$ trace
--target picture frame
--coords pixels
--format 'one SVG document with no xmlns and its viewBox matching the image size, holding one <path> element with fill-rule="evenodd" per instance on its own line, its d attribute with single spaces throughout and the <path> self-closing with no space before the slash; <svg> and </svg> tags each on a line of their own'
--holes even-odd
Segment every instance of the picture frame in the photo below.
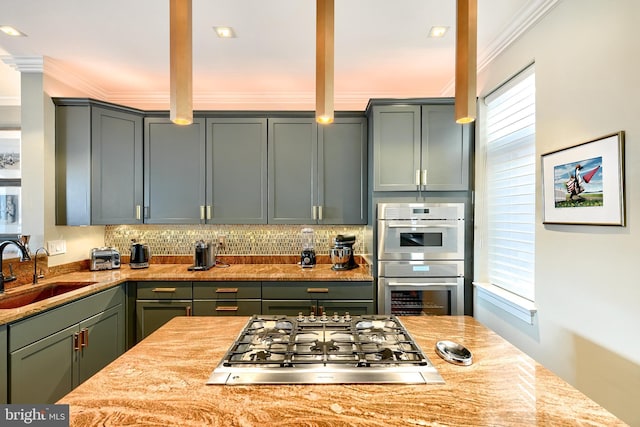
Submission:
<svg viewBox="0 0 640 427">
<path fill-rule="evenodd" d="M 619 131 L 583 143 L 541 155 L 543 196 L 543 224 L 563 224 L 625 226 L 624 152 L 625 131 Z"/>
<path fill-rule="evenodd" d="M 0 186 L 0 234 L 5 235 L 19 234 L 21 231 L 21 187 L 13 186 Z"/>
<path fill-rule="evenodd" d="M 21 130 L 8 129 L 10 130 L 0 130 L 0 179 L 21 179 Z"/>
</svg>

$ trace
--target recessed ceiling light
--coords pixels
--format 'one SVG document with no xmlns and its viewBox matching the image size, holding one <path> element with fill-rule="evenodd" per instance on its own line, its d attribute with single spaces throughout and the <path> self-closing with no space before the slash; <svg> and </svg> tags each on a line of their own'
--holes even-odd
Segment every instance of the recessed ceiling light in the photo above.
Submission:
<svg viewBox="0 0 640 427">
<path fill-rule="evenodd" d="M 2 25 L 1 27 L 0 25 L 0 31 L 1 31 L 10 36 L 20 37 L 24 37 L 27 35 L 20 31 L 15 28 L 11 26 L 6 25 Z"/>
<path fill-rule="evenodd" d="M 433 26 L 430 31 L 429 33 L 429 37 L 432 38 L 441 38 L 445 35 L 449 28 L 450 27 L 442 26 Z"/>
<path fill-rule="evenodd" d="M 222 26 L 213 26 L 214 29 L 219 38 L 235 38 L 236 36 L 235 32 L 232 27 Z"/>
</svg>

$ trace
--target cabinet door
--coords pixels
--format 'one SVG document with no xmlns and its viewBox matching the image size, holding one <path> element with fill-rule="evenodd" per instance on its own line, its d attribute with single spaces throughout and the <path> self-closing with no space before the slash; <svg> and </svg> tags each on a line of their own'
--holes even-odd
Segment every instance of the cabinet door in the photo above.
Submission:
<svg viewBox="0 0 640 427">
<path fill-rule="evenodd" d="M 6 325 L 0 325 L 0 404 L 8 403 L 8 384 L 7 380 L 8 376 L 8 366 L 7 362 L 8 348 L 8 340 L 7 329 Z"/>
<path fill-rule="evenodd" d="M 268 173 L 269 191 L 268 222 L 274 224 L 306 224 L 315 222 L 313 215 L 313 206 L 317 204 L 317 187 L 315 182 L 317 175 L 317 125 L 313 119 L 268 119 L 268 133 L 269 143 L 268 152 L 269 162 Z"/>
<path fill-rule="evenodd" d="M 74 337 L 78 332 L 78 325 L 76 324 L 13 352 L 10 355 L 10 403 L 53 403 L 71 391 L 78 382 L 77 362 L 79 354 L 74 348 Z"/>
<path fill-rule="evenodd" d="M 125 352 L 124 315 L 124 305 L 119 305 L 94 316 L 80 323 L 80 332 L 83 338 L 80 353 L 79 376 L 79 383 L 83 382 Z"/>
<path fill-rule="evenodd" d="M 338 118 L 332 124 L 324 126 L 318 126 L 318 205 L 322 208 L 318 223 L 323 224 L 367 224 L 367 201 L 366 120 L 362 118 Z"/>
<path fill-rule="evenodd" d="M 445 191 L 468 190 L 469 182 L 470 125 L 460 125 L 455 122 L 455 105 L 424 105 L 422 109 L 422 169 L 426 171 L 426 185 L 423 184 L 422 190 L 433 191 Z"/>
<path fill-rule="evenodd" d="M 139 300 L 136 302 L 137 336 L 137 341 L 139 342 L 173 318 L 179 316 L 191 315 L 192 301 L 182 300 L 149 301 L 145 300 Z"/>
<path fill-rule="evenodd" d="M 194 119 L 193 124 L 185 126 L 176 125 L 164 118 L 146 118 L 144 142 L 145 150 L 145 217 L 144 222 L 155 224 L 196 224 L 204 221 L 205 202 L 206 158 L 205 135 L 205 119 Z"/>
<path fill-rule="evenodd" d="M 91 198 L 92 202 L 91 213 L 91 224 L 137 224 L 142 223 L 143 184 L 143 116 L 97 107 L 92 107 L 91 120 Z"/>
<path fill-rule="evenodd" d="M 306 316 L 312 312 L 317 313 L 316 300 L 262 300 L 262 314 L 269 315 L 283 315 L 296 316 L 300 313 Z"/>
<path fill-rule="evenodd" d="M 212 118 L 206 120 L 207 126 L 207 222 L 215 224 L 267 224 L 267 119 L 254 119 Z"/>
<path fill-rule="evenodd" d="M 421 135 L 420 106 L 374 106 L 373 111 L 373 176 L 374 182 L 373 191 L 414 191 L 418 189 L 416 181 L 416 172 L 420 172 Z"/>
</svg>

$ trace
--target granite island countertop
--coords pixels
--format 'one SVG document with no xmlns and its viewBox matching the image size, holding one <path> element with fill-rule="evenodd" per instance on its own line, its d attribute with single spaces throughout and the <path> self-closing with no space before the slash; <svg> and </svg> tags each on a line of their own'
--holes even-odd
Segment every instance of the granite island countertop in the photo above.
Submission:
<svg viewBox="0 0 640 427">
<path fill-rule="evenodd" d="M 58 403 L 70 405 L 70 426 L 122 426 L 133 425 L 192 426 L 345 426 L 525 426 L 626 425 L 580 392 L 472 318 L 465 316 L 440 316 L 436 317 L 401 317 L 402 321 L 445 380 L 445 384 L 409 385 L 399 384 L 283 385 L 230 386 L 205 384 L 210 374 L 247 321 L 247 317 L 176 317 L 63 398 Z M 451 339 L 464 345 L 473 352 L 474 362 L 470 367 L 448 364 L 435 353 L 434 344 L 441 339 Z"/>
<path fill-rule="evenodd" d="M 131 269 L 128 265 L 124 265 L 119 269 L 99 271 L 82 271 L 65 274 L 41 280 L 37 285 L 28 284 L 13 288 L 0 295 L 0 299 L 23 292 L 27 292 L 36 287 L 45 287 L 51 283 L 62 282 L 93 282 L 90 285 L 38 302 L 14 309 L 0 309 L 0 325 L 24 318 L 120 284 L 129 281 L 339 281 L 374 281 L 367 265 L 362 265 L 355 269 L 343 271 L 333 271 L 330 264 L 318 264 L 312 268 L 303 268 L 296 264 L 231 264 L 227 267 L 215 267 L 205 271 L 188 271 L 189 264 L 151 264 L 147 269 Z"/>
</svg>

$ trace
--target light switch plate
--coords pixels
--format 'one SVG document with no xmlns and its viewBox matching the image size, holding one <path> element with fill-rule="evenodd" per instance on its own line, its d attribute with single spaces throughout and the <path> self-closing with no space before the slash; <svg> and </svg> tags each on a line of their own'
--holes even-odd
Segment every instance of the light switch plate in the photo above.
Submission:
<svg viewBox="0 0 640 427">
<path fill-rule="evenodd" d="M 52 256 L 66 253 L 66 240 L 52 240 L 47 242 L 47 249 L 49 253 L 50 256 Z"/>
</svg>

